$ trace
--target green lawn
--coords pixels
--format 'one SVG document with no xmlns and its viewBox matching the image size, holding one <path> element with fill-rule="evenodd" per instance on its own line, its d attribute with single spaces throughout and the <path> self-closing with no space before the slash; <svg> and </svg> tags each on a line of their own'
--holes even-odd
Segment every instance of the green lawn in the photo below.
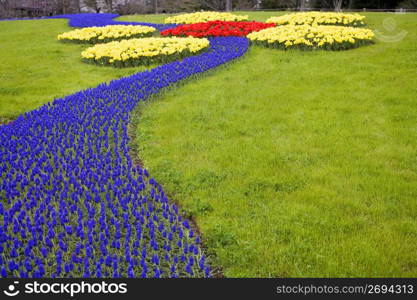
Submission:
<svg viewBox="0 0 417 300">
<path fill-rule="evenodd" d="M 370 27 L 381 30 L 383 19 L 390 17 L 395 19 L 399 30 L 409 31 L 407 37 L 399 43 L 386 43 L 379 41 L 374 45 L 344 52 L 315 52 L 283 51 L 254 47 L 240 60 L 172 90 L 141 108 L 136 118 L 138 155 L 174 200 L 179 202 L 187 213 L 195 218 L 210 250 L 217 254 L 217 261 L 226 276 L 250 277 L 315 276 L 417 276 L 417 15 L 367 14 Z M 261 20 L 267 17 L 267 13 L 251 14 Z"/>
<path fill-rule="evenodd" d="M 282 51 L 254 47 L 241 59 L 161 94 L 156 100 L 140 106 L 131 129 L 137 133 L 134 147 L 139 149 L 139 158 L 164 187 L 173 200 L 178 202 L 186 213 L 197 221 L 209 251 L 216 255 L 216 264 L 222 267 L 226 276 L 250 277 L 315 276 L 417 276 L 417 25 L 417 14 L 368 14 L 368 22 L 372 28 L 381 30 L 384 19 L 395 18 L 399 29 L 408 31 L 406 38 L 397 44 L 378 41 L 375 45 L 344 52 L 314 52 Z M 0 123 L 64 95 L 136 72 L 142 69 L 117 69 L 81 63 L 80 53 L 85 46 L 59 43 L 56 39 L 57 34 L 69 30 L 66 20 L 0 22 Z M 123 16 L 119 20 L 154 22 L 162 22 L 166 15 Z M 278 13 L 249 13 L 253 19 L 262 20 Z"/>
<path fill-rule="evenodd" d="M 135 73 L 139 68 L 119 69 L 108 67 L 99 67 L 81 62 L 81 52 L 86 46 L 57 42 L 56 35 L 72 29 L 67 25 L 67 20 L 37 20 L 35 21 L 0 21 L 0 124 L 16 117 L 20 114 L 34 109 L 55 98 L 67 95 L 88 87 L 93 87 L 106 81 Z"/>
</svg>

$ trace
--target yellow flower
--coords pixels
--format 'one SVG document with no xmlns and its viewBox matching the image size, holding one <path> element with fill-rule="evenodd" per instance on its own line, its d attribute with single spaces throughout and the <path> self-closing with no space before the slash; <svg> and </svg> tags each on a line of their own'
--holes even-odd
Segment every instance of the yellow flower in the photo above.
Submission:
<svg viewBox="0 0 417 300">
<path fill-rule="evenodd" d="M 350 14 L 331 12 L 304 12 L 300 13 L 287 14 L 282 16 L 272 17 L 266 20 L 267 23 L 274 23 L 278 25 L 324 25 L 329 24 L 333 25 L 354 26 L 360 26 L 364 24 L 365 17 L 358 14 Z"/>
<path fill-rule="evenodd" d="M 323 47 L 327 44 L 330 45 L 331 49 L 346 49 L 354 47 L 359 41 L 371 43 L 374 37 L 374 33 L 369 29 L 350 27 L 326 25 L 321 26 L 299 25 L 285 25 L 266 29 L 256 32 L 252 32 L 247 36 L 251 42 L 268 46 L 278 46 L 287 47 L 295 45 L 300 46 L 305 46 L 313 48 L 313 49 Z M 345 44 L 347 40 L 351 45 Z"/>
<path fill-rule="evenodd" d="M 175 37 L 169 37 L 160 38 L 152 37 L 150 38 L 135 39 L 116 41 L 103 44 L 98 44 L 85 50 L 81 53 L 82 57 L 87 60 L 104 60 L 108 63 L 111 64 L 117 61 L 127 61 L 131 59 L 138 60 L 156 57 L 166 57 L 172 55 L 182 55 L 188 53 L 195 53 L 201 51 L 209 46 L 209 40 L 205 38 L 200 39 L 200 38 L 189 37 L 185 38 Z"/>
<path fill-rule="evenodd" d="M 285 43 L 285 47 L 286 45 L 288 47 L 293 45 L 294 44 L 290 41 L 286 41 Z"/>
<path fill-rule="evenodd" d="M 99 27 L 90 27 L 79 29 L 74 30 L 58 35 L 58 40 L 64 40 L 93 43 L 112 40 L 123 38 L 135 38 L 148 36 L 153 34 L 156 30 L 155 28 L 147 26 L 125 25 L 109 25 L 111 26 Z"/>
<path fill-rule="evenodd" d="M 248 20 L 248 15 L 235 15 L 230 13 L 222 12 L 206 11 L 208 12 L 200 12 L 184 14 L 179 15 L 166 18 L 164 22 L 166 23 L 179 24 L 189 24 L 206 22 L 213 21 L 243 21 Z"/>
</svg>

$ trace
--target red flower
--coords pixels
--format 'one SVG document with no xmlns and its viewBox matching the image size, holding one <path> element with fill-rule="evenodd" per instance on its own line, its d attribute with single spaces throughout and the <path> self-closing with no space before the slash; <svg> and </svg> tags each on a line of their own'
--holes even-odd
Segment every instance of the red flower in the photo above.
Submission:
<svg viewBox="0 0 417 300">
<path fill-rule="evenodd" d="M 195 37 L 222 36 L 245 36 L 250 33 L 254 31 L 258 31 L 267 28 L 276 26 L 274 23 L 266 23 L 251 21 L 253 22 L 238 22 L 216 21 L 210 21 L 212 22 L 189 24 L 181 25 L 177 27 L 170 29 L 162 31 L 160 35 L 167 36 L 191 36 Z"/>
</svg>

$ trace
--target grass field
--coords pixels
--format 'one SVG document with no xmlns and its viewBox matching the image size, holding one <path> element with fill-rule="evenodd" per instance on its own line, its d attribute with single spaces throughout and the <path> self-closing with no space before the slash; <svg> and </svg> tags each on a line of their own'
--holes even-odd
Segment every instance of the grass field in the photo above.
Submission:
<svg viewBox="0 0 417 300">
<path fill-rule="evenodd" d="M 378 42 L 374 45 L 344 52 L 316 52 L 282 51 L 254 47 L 241 59 L 164 93 L 155 100 L 143 105 L 134 116 L 137 139 L 133 142 L 139 150 L 138 156 L 174 200 L 179 202 L 188 215 L 196 219 L 209 250 L 216 255 L 216 264 L 222 267 L 225 275 L 234 277 L 333 276 L 417 276 L 417 75 L 417 14 L 367 14 L 368 25 L 383 32 L 383 21 L 392 17 L 397 23 L 398 29 L 388 35 L 404 30 L 409 33 L 402 41 L 393 43 Z M 142 70 L 99 67 L 82 63 L 79 55 L 84 46 L 58 43 L 56 35 L 70 29 L 63 20 L 0 22 L 0 123 L 58 97 Z M 162 22 L 166 15 L 124 16 L 120 20 L 152 22 Z M 277 13 L 250 13 L 252 19 L 263 20 Z"/>
<path fill-rule="evenodd" d="M 223 267 L 225 276 L 262 277 L 301 276 L 417 276 L 417 91 L 417 15 L 367 14 L 369 26 L 382 31 L 385 18 L 393 18 L 398 24 L 397 32 L 405 29 L 409 33 L 402 42 L 390 43 L 379 41 L 374 45 L 345 52 L 315 52 L 281 51 L 254 47 L 239 61 L 168 92 L 151 104 L 141 107 L 137 122 L 137 145 L 141 159 L 176 201 L 195 218 L 206 240 L 208 248 L 217 254 L 217 263 Z M 251 15 L 262 21 L 268 13 Z"/>
<path fill-rule="evenodd" d="M 80 52 L 87 46 L 58 42 L 56 38 L 58 34 L 72 29 L 67 24 L 67 20 L 8 21 L 0 22 L 0 73 L 0 124 L 16 117 L 21 113 L 32 110 L 49 101 L 75 92 L 88 87 L 94 87 L 100 83 L 131 74 L 137 72 L 141 68 L 118 69 L 107 67 L 98 68 L 97 66 L 82 63 Z"/>
</svg>

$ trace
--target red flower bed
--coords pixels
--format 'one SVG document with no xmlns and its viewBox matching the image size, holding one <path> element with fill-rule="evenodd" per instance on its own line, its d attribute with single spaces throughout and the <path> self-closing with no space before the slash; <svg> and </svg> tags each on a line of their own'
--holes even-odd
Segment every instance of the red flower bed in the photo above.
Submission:
<svg viewBox="0 0 417 300">
<path fill-rule="evenodd" d="M 210 22 L 200 23 L 180 25 L 180 26 L 162 31 L 160 35 L 167 36 L 184 36 L 203 37 L 214 36 L 212 37 L 223 36 L 245 36 L 250 33 L 254 31 L 258 31 L 267 28 L 277 26 L 273 23 L 266 23 L 251 21 L 253 22 L 238 22 L 216 21 L 212 21 Z"/>
</svg>

